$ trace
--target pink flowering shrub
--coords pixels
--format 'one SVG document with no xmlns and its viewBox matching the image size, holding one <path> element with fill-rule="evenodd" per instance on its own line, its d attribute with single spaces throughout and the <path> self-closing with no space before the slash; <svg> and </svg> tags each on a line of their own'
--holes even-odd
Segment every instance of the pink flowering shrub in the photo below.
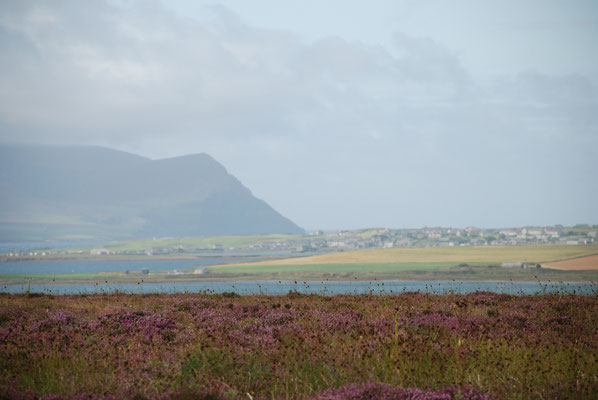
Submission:
<svg viewBox="0 0 598 400">
<path fill-rule="evenodd" d="M 465 295 L 434 295 L 418 293 L 395 295 L 346 295 L 328 296 L 292 294 L 280 296 L 243 296 L 206 294 L 140 295 L 115 294 L 55 296 L 0 295 L 0 399 L 288 399 L 459 399 L 598 398 L 598 300 L 596 296 L 562 295 L 511 296 L 482 292 Z"/>
<path fill-rule="evenodd" d="M 469 400 L 490 400 L 492 397 L 487 394 L 484 394 L 473 388 L 469 387 L 459 388 L 453 387 L 449 387 L 439 390 L 424 390 L 416 388 L 405 388 L 384 384 L 367 383 L 359 385 L 353 384 L 347 385 L 337 389 L 330 389 L 316 395 L 312 400 L 450 400 L 454 399 Z"/>
</svg>

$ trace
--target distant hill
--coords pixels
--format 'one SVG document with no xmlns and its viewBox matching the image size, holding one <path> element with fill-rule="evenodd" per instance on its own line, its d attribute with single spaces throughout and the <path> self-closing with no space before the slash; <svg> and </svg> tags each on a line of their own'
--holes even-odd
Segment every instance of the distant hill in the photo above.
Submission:
<svg viewBox="0 0 598 400">
<path fill-rule="evenodd" d="M 166 159 L 154 160 L 124 152 L 100 147 L 67 147 L 0 145 L 0 241 L 108 239 L 179 236 L 202 236 L 274 233 L 302 233 L 302 229 L 270 207 L 266 202 L 257 198 L 220 164 L 207 154 L 197 154 Z"/>
</svg>

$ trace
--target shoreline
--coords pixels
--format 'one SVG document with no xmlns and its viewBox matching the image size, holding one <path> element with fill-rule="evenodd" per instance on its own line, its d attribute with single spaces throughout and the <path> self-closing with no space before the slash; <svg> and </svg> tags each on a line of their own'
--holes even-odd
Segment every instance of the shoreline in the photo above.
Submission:
<svg viewBox="0 0 598 400">
<path fill-rule="evenodd" d="M 189 254 L 173 255 L 130 255 L 132 256 L 123 255 L 93 256 L 94 255 L 84 256 L 62 257 L 47 256 L 25 257 L 4 257 L 0 258 L 0 265 L 4 262 L 74 262 L 79 261 L 84 262 L 95 261 L 100 262 L 104 261 L 108 262 L 115 261 L 161 261 L 184 260 L 207 260 L 234 259 L 240 259 L 247 258 L 256 259 L 249 262 L 302 257 L 294 255 L 266 255 L 252 253 L 254 254 L 233 254 L 193 255 Z"/>
</svg>

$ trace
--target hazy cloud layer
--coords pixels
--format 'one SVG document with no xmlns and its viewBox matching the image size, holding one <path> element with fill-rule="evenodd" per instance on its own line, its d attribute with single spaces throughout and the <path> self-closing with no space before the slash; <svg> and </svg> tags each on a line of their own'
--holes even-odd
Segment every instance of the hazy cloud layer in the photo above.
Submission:
<svg viewBox="0 0 598 400">
<path fill-rule="evenodd" d="M 215 157 L 259 196 L 306 229 L 373 226 L 468 225 L 497 226 L 586 222 L 598 222 L 596 172 L 598 168 L 598 93 L 592 77 L 575 74 L 555 76 L 536 71 L 497 77 L 481 85 L 462 64 L 458 55 L 438 41 L 397 32 L 392 37 L 392 47 L 371 45 L 331 36 L 308 42 L 291 32 L 255 28 L 223 6 L 205 7 L 200 18 L 179 18 L 155 0 L 124 8 L 113 7 L 101 1 L 73 1 L 4 1 L 0 7 L 0 141 L 63 144 L 100 144 L 158 157 L 205 151 Z"/>
</svg>

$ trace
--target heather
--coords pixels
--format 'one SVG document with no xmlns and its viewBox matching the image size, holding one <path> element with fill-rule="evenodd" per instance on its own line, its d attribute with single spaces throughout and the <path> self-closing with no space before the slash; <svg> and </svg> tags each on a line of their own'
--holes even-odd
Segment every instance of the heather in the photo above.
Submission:
<svg viewBox="0 0 598 400">
<path fill-rule="evenodd" d="M 0 294 L 0 398 L 93 399 L 105 398 L 172 399 L 196 398 L 201 399 L 461 399 L 596 398 L 598 394 L 598 297 L 558 294 L 519 296 L 480 292 L 465 295 L 409 293 L 393 295 L 324 295 L 240 296 L 233 294 L 112 294 L 55 296 Z"/>
</svg>

